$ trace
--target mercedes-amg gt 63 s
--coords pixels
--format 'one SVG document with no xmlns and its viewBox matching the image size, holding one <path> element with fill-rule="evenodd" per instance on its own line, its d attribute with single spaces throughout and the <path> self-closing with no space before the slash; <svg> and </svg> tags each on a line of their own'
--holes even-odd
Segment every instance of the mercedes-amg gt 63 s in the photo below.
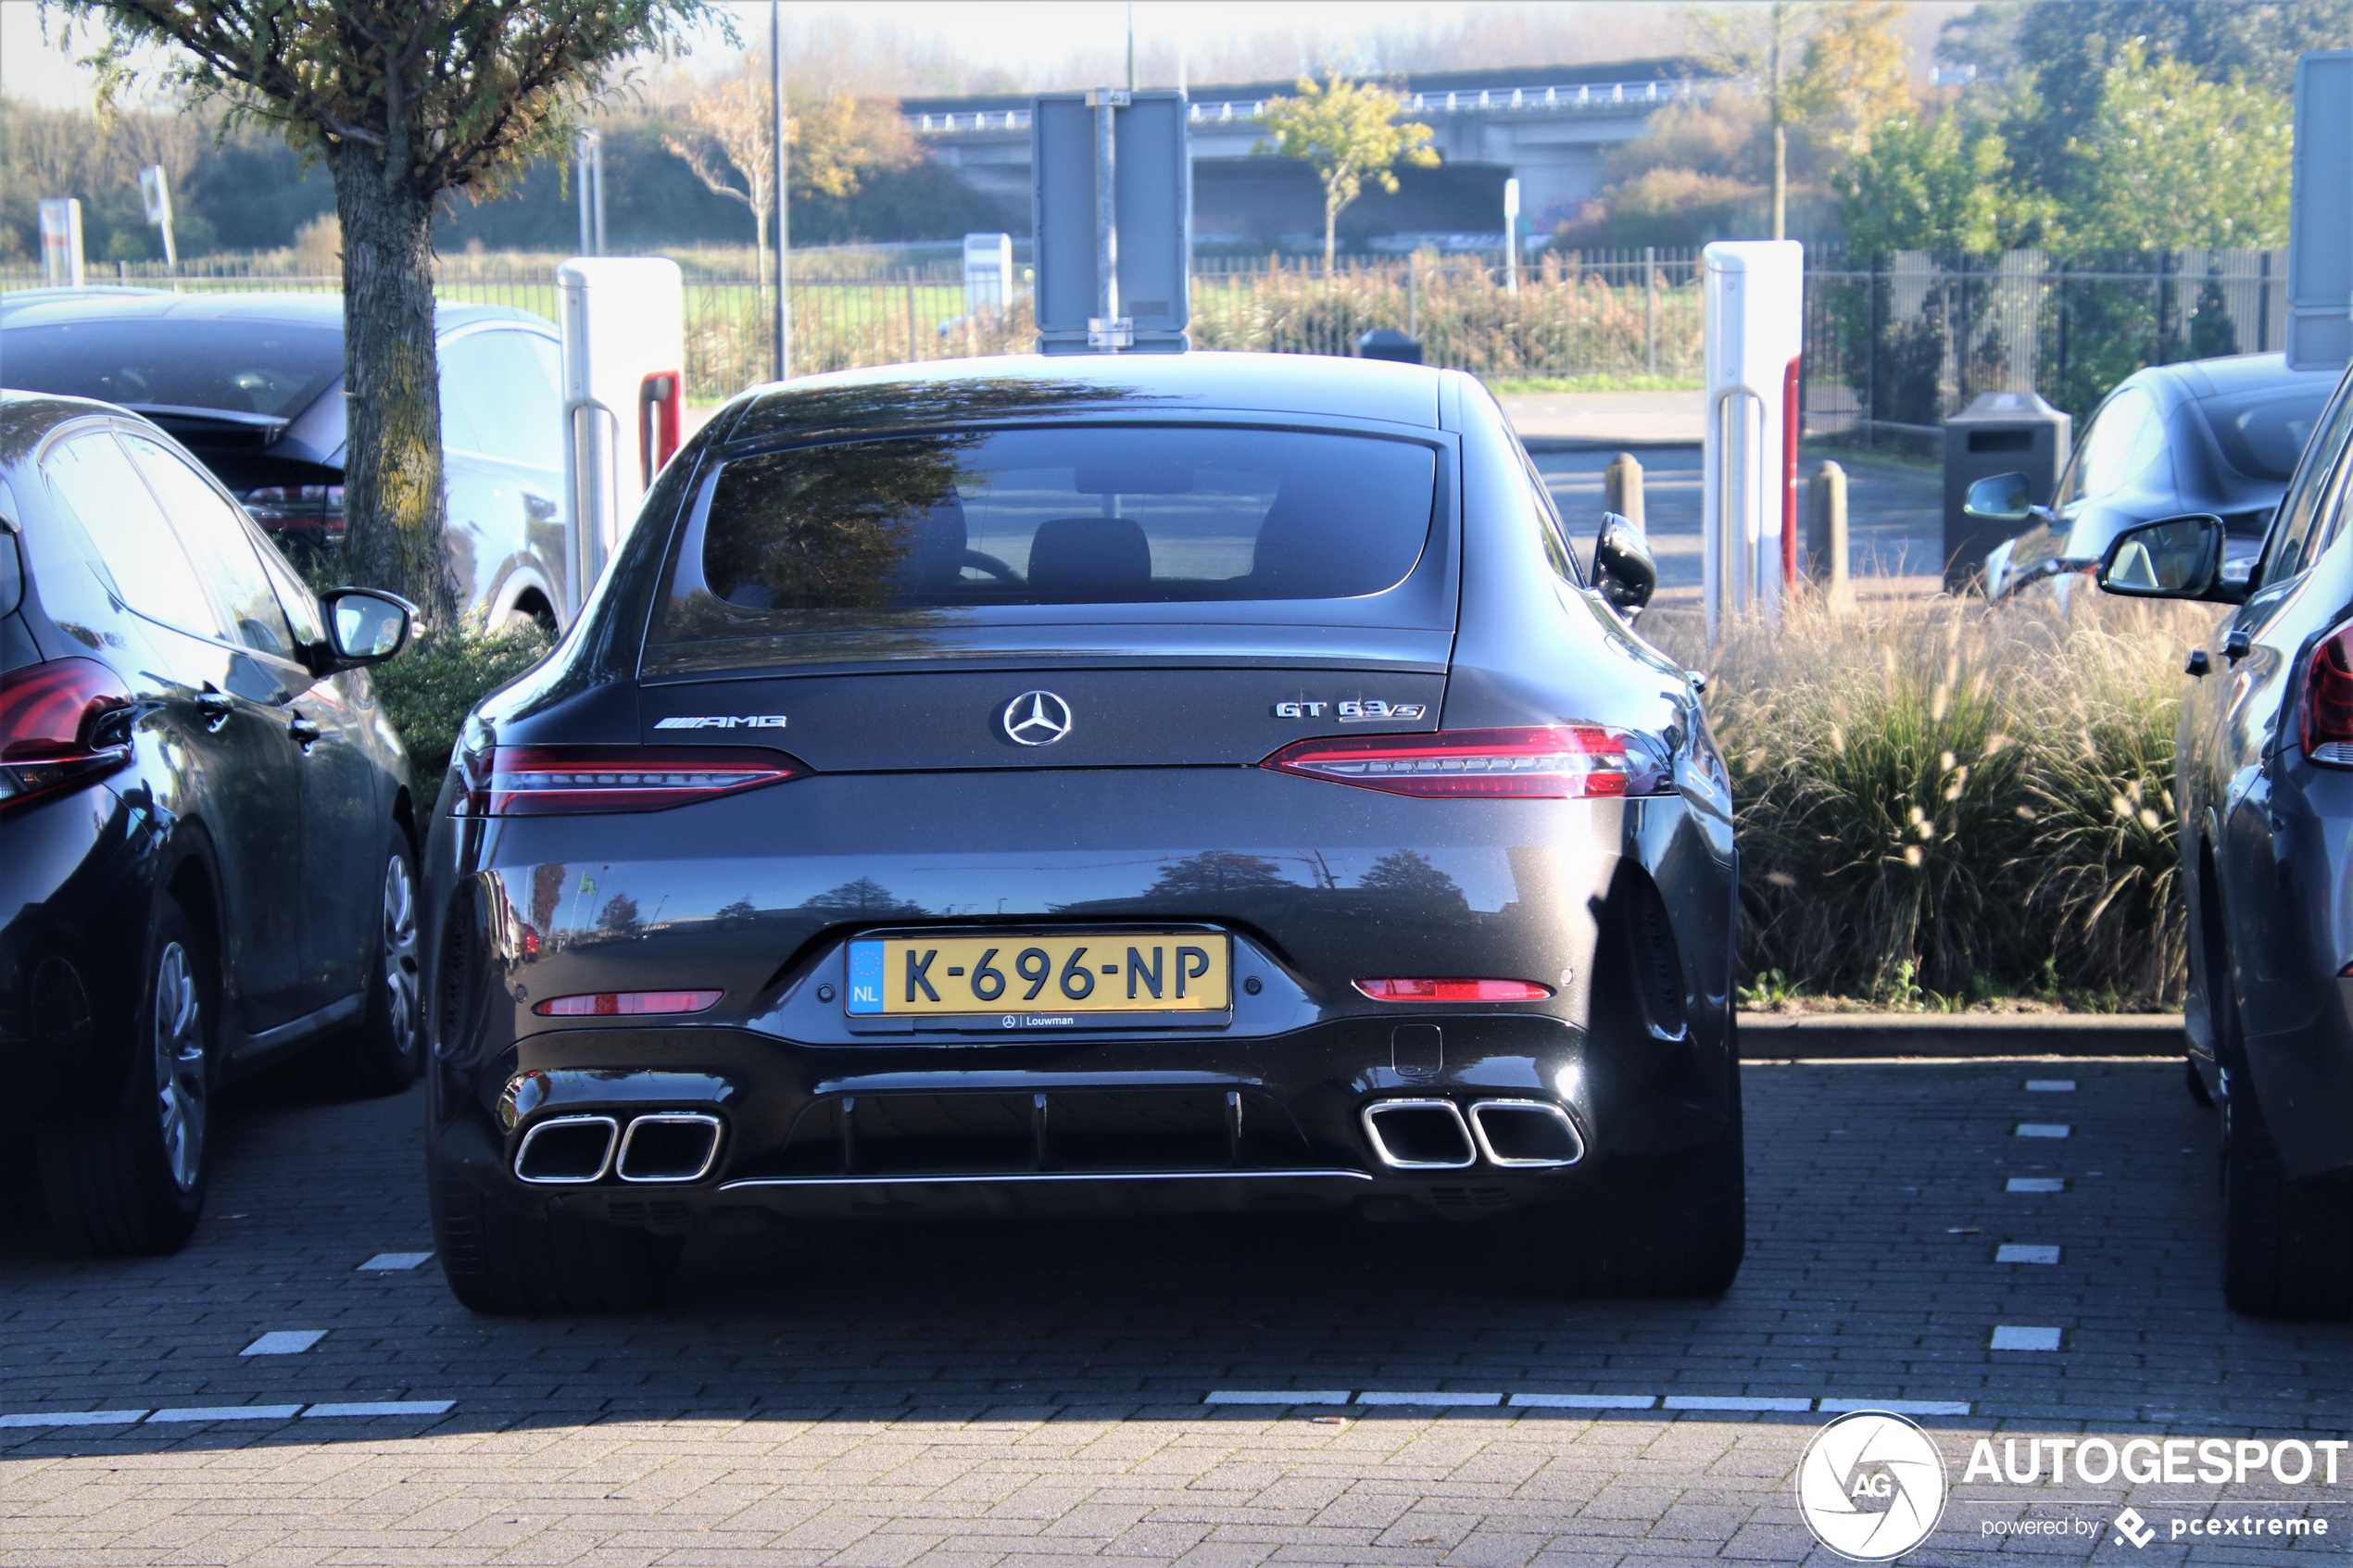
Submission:
<svg viewBox="0 0 2353 1568">
<path fill-rule="evenodd" d="M 582 617 L 547 661 L 474 713 L 434 811 L 424 876 L 431 922 L 429 1171 L 440 1259 L 460 1301 L 493 1313 L 625 1307 L 663 1286 L 686 1235 L 853 1217 L 1289 1210 L 1476 1222 L 1549 1288 L 1695 1296 L 1726 1288 L 1744 1248 L 1743 1162 L 1730 983 L 1736 885 L 1730 792 L 1691 676 L 1631 630 L 1655 577 L 1639 530 L 1602 518 L 1590 578 L 1500 408 L 1467 375 L 1349 359 L 1195 354 L 951 362 L 813 378 L 738 396 L 666 469 Z"/>
</svg>

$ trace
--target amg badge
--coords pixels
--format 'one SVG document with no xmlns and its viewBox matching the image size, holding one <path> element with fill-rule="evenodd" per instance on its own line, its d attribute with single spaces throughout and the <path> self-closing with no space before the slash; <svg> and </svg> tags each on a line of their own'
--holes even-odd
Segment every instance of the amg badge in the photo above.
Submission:
<svg viewBox="0 0 2353 1568">
<path fill-rule="evenodd" d="M 776 715 L 724 716 L 672 716 L 658 721 L 653 727 L 657 730 L 686 730 L 786 727 L 786 716 Z"/>
</svg>

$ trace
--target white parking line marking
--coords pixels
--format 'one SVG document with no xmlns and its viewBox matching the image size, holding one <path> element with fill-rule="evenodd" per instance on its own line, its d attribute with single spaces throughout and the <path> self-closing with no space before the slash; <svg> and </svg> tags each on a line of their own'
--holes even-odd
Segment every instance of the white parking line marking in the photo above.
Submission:
<svg viewBox="0 0 2353 1568">
<path fill-rule="evenodd" d="M 2016 1135 L 2022 1137 L 2040 1138 L 2065 1138 L 2070 1135 L 2070 1128 L 2067 1123 L 2020 1123 L 2016 1128 Z"/>
<path fill-rule="evenodd" d="M 388 1252 L 376 1254 L 357 1266 L 356 1272 L 395 1272 L 413 1270 L 431 1259 L 434 1254 L 428 1250 L 414 1252 Z"/>
<path fill-rule="evenodd" d="M 2071 1079 L 2033 1079 L 2025 1081 L 2024 1087 L 2029 1092 L 2060 1093 L 2074 1092 L 2078 1086 L 2076 1081 Z"/>
<path fill-rule="evenodd" d="M 1511 1396 L 1508 1402 L 1516 1407 L 1602 1410 L 1649 1410 L 1657 1406 L 1659 1396 L 1649 1395 L 1564 1394 L 1518 1393 Z"/>
<path fill-rule="evenodd" d="M 302 1411 L 302 1419 L 346 1417 L 371 1417 L 444 1414 L 454 1408 L 455 1400 L 444 1399 L 315 1404 Z"/>
<path fill-rule="evenodd" d="M 303 1408 L 300 1404 L 181 1408 L 158 1410 L 147 1417 L 146 1424 L 225 1421 L 293 1420 Z"/>
<path fill-rule="evenodd" d="M 2042 1264 L 2057 1264 L 2060 1260 L 2060 1247 L 2054 1245 L 2028 1244 L 2002 1244 L 1997 1247 L 1994 1261 L 2006 1263 Z"/>
<path fill-rule="evenodd" d="M 327 1335 L 325 1330 L 286 1330 L 267 1332 L 240 1352 L 241 1357 L 301 1354 L 319 1343 Z"/>
<path fill-rule="evenodd" d="M 1914 1415 L 1965 1416 L 1971 1413 L 1971 1402 L 1964 1400 L 1893 1399 L 1889 1400 L 1839 1399 L 1825 1399 L 1817 1402 L 1817 1410 L 1825 1413 L 1841 1413 L 1860 1411 L 1880 1411 L 1896 1414 Z"/>
<path fill-rule="evenodd" d="M 1453 1393 L 1449 1392 L 1398 1392 L 1367 1390 L 1358 1393 L 1354 1403 L 1370 1406 L 1497 1406 L 1503 1403 L 1504 1396 L 1500 1392 Z"/>
<path fill-rule="evenodd" d="M 1351 1402 L 1352 1390 L 1216 1390 L 1208 1394 L 1203 1401 L 1206 1405 L 1344 1405 Z"/>
<path fill-rule="evenodd" d="M 74 1427 L 136 1424 L 147 1416 L 146 1410 L 118 1410 L 81 1412 L 28 1412 L 0 1415 L 0 1428 Z"/>
<path fill-rule="evenodd" d="M 2036 1194 L 2060 1193 L 2066 1191 L 2066 1181 L 2062 1178 L 2031 1177 L 2013 1177 L 2007 1182 L 2006 1190 L 2011 1193 Z"/>
<path fill-rule="evenodd" d="M 2057 1351 L 2060 1347 L 2061 1331 L 2058 1327 L 2042 1326 L 1995 1325 L 1992 1332 L 1988 1348 L 1995 1350 L 2033 1351 Z"/>
<path fill-rule="evenodd" d="M 1813 1408 L 1813 1399 L 1756 1397 L 1669 1396 L 1664 1401 L 1664 1409 L 1683 1411 L 1806 1411 Z"/>
</svg>

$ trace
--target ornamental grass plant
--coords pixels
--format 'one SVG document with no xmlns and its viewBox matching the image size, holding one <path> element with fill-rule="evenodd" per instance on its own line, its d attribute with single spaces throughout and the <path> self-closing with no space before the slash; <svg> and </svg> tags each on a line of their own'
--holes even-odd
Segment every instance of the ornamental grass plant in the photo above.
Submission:
<svg viewBox="0 0 2353 1568">
<path fill-rule="evenodd" d="M 2179 1001 L 2186 975 L 2172 771 L 2183 654 L 2208 638 L 2217 615 L 2207 607 L 2126 602 L 2083 589 L 2062 599 L 2045 588 L 2000 605 L 1947 597 L 1883 603 L 1840 614 L 1810 592 L 1784 609 L 1777 627 L 1754 617 L 1732 624 L 1708 647 L 1689 617 L 1662 618 L 1643 629 L 1689 665 L 1711 671 L 1708 712 L 1733 781 L 1742 859 L 1743 981 L 1752 997 L 1809 993 L 1904 1007 L 1959 1007 L 1997 997 L 2032 996 L 2104 1008 L 2161 1008 Z"/>
</svg>

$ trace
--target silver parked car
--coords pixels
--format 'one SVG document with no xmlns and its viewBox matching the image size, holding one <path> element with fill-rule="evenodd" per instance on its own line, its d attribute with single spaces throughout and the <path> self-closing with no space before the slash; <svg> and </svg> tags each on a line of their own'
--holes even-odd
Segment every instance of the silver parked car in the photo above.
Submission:
<svg viewBox="0 0 2353 1568">
<path fill-rule="evenodd" d="M 283 546 L 295 554 L 340 541 L 346 437 L 342 303 L 339 295 L 78 293 L 0 315 L 0 383 L 17 389 L 93 398 L 130 408 L 166 429 L 203 460 Z M 530 619 L 553 631 L 563 617 L 568 499 L 562 473 L 560 343 L 552 322 L 522 310 L 500 306 L 443 303 L 436 311 L 450 560 L 461 608 L 481 612 L 492 625 Z"/>
</svg>

